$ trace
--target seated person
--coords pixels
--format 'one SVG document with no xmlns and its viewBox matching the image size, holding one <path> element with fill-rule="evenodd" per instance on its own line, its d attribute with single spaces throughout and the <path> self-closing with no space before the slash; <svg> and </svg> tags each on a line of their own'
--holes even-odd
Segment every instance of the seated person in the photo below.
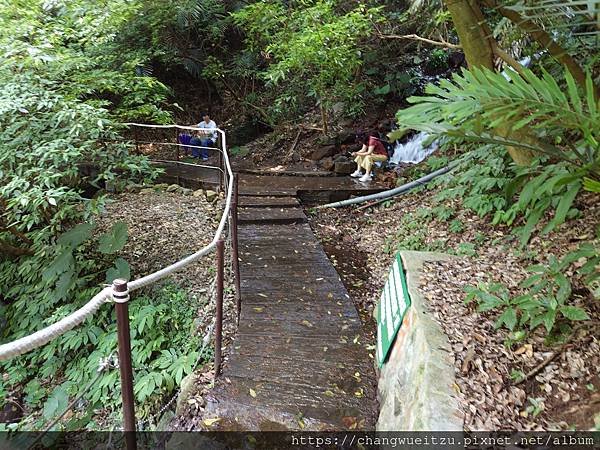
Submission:
<svg viewBox="0 0 600 450">
<path fill-rule="evenodd" d="M 195 146 L 206 147 L 214 147 L 217 140 L 218 135 L 216 130 L 217 126 L 215 122 L 210 119 L 209 113 L 202 113 L 203 121 L 197 124 L 197 128 L 204 129 L 207 131 L 201 131 L 199 137 L 192 137 L 190 144 Z M 193 147 L 192 152 L 192 157 L 199 157 L 204 161 L 208 160 L 208 152 L 206 148 L 198 149 Z"/>
<path fill-rule="evenodd" d="M 372 174 L 371 170 L 374 162 L 381 161 L 388 161 L 387 152 L 383 144 L 379 139 L 376 132 L 371 131 L 366 133 L 362 133 L 357 136 L 357 141 L 362 143 L 362 148 L 360 151 L 352 153 L 358 166 L 356 171 L 350 175 L 351 177 L 358 178 L 362 182 L 367 182 L 372 180 Z"/>
<path fill-rule="evenodd" d="M 191 142 L 192 136 L 186 133 L 182 133 L 178 135 L 178 143 L 183 145 L 183 148 L 184 156 L 188 156 L 190 153 L 192 149 L 188 146 Z"/>
</svg>

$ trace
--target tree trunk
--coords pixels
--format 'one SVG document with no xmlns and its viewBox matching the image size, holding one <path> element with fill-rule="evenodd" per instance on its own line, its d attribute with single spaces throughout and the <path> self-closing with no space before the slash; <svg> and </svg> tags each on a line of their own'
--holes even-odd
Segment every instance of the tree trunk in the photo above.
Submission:
<svg viewBox="0 0 600 450">
<path fill-rule="evenodd" d="M 476 0 L 445 0 L 446 5 L 450 13 L 469 67 L 484 67 L 494 71 L 494 44 L 491 37 L 487 31 L 490 28 L 482 21 L 483 15 Z M 526 150 L 513 147 L 507 147 L 507 151 L 513 160 L 517 165 L 525 166 L 530 164 L 533 158 L 533 154 Z M 495 131 L 502 137 L 520 135 L 523 133 L 513 133 L 508 125 L 496 127 Z"/>
<path fill-rule="evenodd" d="M 326 135 L 328 134 L 328 121 L 327 112 L 321 101 L 320 105 L 320 109 L 322 121 L 322 126 L 323 134 Z"/>
<path fill-rule="evenodd" d="M 494 57 L 493 50 L 487 37 L 478 19 L 475 8 L 480 9 L 474 0 L 446 0 L 446 5 L 451 15 L 453 21 L 468 63 L 469 67 L 486 67 L 492 70 L 494 69 L 493 58 Z"/>
<path fill-rule="evenodd" d="M 517 12 L 499 5 L 495 0 L 484 0 L 487 6 L 496 10 L 523 30 L 530 34 L 541 46 L 547 49 L 552 56 L 566 67 L 580 86 L 584 89 L 586 88 L 586 76 L 585 72 L 576 60 L 545 31 L 541 28 L 533 21 L 522 16 Z M 600 98 L 600 88 L 594 84 L 593 87 L 596 99 Z"/>
</svg>

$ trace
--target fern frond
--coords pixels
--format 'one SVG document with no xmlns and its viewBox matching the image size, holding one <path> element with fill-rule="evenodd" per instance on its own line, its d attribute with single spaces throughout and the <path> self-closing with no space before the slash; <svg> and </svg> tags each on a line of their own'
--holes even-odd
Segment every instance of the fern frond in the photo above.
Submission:
<svg viewBox="0 0 600 450">
<path fill-rule="evenodd" d="M 491 136 L 495 136 L 497 141 L 514 141 L 514 145 L 559 157 L 572 162 L 579 159 L 582 164 L 592 164 L 600 156 L 600 110 L 593 94 L 593 85 L 589 73 L 586 91 L 579 89 L 569 72 L 565 71 L 566 90 L 546 71 L 539 77 L 530 70 L 524 70 L 523 76 L 509 70 L 507 77 L 487 69 L 474 68 L 455 75 L 452 80 L 442 80 L 439 86 L 430 85 L 425 89 L 428 96 L 408 98 L 414 106 L 398 112 L 397 117 L 401 126 L 438 134 L 462 135 L 470 140 L 480 135 L 482 142 L 490 142 Z M 537 144 L 519 142 L 522 130 L 536 138 Z M 497 127 L 508 131 L 508 137 L 498 137 L 496 131 Z M 565 147 L 566 142 L 573 144 Z"/>
</svg>

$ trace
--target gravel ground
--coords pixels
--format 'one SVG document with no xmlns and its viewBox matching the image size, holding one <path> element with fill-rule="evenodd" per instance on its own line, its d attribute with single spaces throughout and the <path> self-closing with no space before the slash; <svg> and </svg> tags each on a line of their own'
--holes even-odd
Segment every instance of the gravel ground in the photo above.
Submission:
<svg viewBox="0 0 600 450">
<path fill-rule="evenodd" d="M 600 206 L 592 196 L 582 196 L 577 206 L 584 215 L 576 221 L 564 224 L 559 230 L 544 237 L 534 237 L 526 249 L 519 251 L 507 228 L 493 227 L 487 221 L 462 210 L 458 204 L 446 204 L 455 211 L 464 228 L 458 232 L 449 232 L 448 223 L 435 219 L 429 223 L 425 221 L 413 231 L 400 228 L 399 219 L 421 208 L 429 209 L 435 192 L 423 191 L 401 197 L 386 207 L 381 205 L 365 209 L 322 210 L 312 218 L 312 226 L 323 242 L 332 260 L 340 260 L 335 249 L 350 247 L 365 260 L 360 283 L 356 283 L 357 271 L 349 264 L 338 264 L 339 273 L 357 301 L 363 320 L 372 322 L 371 313 L 379 296 L 379 291 L 387 276 L 395 249 L 393 237 L 424 231 L 422 240 L 411 249 L 418 250 L 458 251 L 464 243 L 475 244 L 470 256 L 462 256 L 453 261 L 428 264 L 425 268 L 421 287 L 432 312 L 449 338 L 455 353 L 455 370 L 461 403 L 466 416 L 464 430 L 490 430 L 509 429 L 526 430 L 591 429 L 600 417 L 600 328 L 598 324 L 600 308 L 589 292 L 575 282 L 571 302 L 585 308 L 592 319 L 576 329 L 572 339 L 565 344 L 550 345 L 539 330 L 529 334 L 524 341 L 510 344 L 508 329 L 493 329 L 498 312 L 478 313 L 474 303 L 466 304 L 464 287 L 491 281 L 505 283 L 513 297 L 520 294 L 519 284 L 526 276 L 525 268 L 531 264 L 546 262 L 550 253 L 559 257 L 592 237 L 600 222 Z M 515 370 L 528 374 L 536 368 L 540 369 L 518 385 L 510 376 Z"/>
</svg>

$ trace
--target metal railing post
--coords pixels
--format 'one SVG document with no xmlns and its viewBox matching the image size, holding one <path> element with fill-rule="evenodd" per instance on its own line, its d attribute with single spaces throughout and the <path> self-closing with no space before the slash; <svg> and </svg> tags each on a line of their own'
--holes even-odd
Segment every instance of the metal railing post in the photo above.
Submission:
<svg viewBox="0 0 600 450">
<path fill-rule="evenodd" d="M 138 155 L 140 154 L 139 143 L 138 134 L 138 130 L 136 126 L 134 129 L 134 137 L 136 148 L 136 154 Z"/>
<path fill-rule="evenodd" d="M 216 296 L 216 314 L 215 337 L 215 347 L 214 374 L 215 378 L 219 375 L 222 359 L 222 335 L 223 313 L 224 274 L 224 243 L 223 239 L 218 239 L 216 246 L 217 277 Z"/>
<path fill-rule="evenodd" d="M 225 176 L 226 168 L 224 162 L 223 152 L 225 151 L 225 148 L 223 144 L 223 149 L 218 151 L 218 165 L 220 169 L 222 169 L 219 173 L 219 185 L 222 190 L 226 192 L 225 185 Z M 221 138 L 221 143 L 223 143 L 223 138 Z"/>
<path fill-rule="evenodd" d="M 123 409 L 125 438 L 127 450 L 136 450 L 136 432 L 133 386 L 133 376 L 131 356 L 130 328 L 128 310 L 129 293 L 128 288 L 127 281 L 122 279 L 115 279 L 112 285 L 117 322 L 118 346 L 119 364 L 121 383 L 121 390 Z"/>
<path fill-rule="evenodd" d="M 232 269 L 234 273 L 234 277 L 236 297 L 237 320 L 238 326 L 239 324 L 241 312 L 241 287 L 240 278 L 239 261 L 238 238 L 238 174 L 235 173 L 232 182 L 233 198 L 231 206 L 231 234 L 232 256 Z"/>
</svg>

